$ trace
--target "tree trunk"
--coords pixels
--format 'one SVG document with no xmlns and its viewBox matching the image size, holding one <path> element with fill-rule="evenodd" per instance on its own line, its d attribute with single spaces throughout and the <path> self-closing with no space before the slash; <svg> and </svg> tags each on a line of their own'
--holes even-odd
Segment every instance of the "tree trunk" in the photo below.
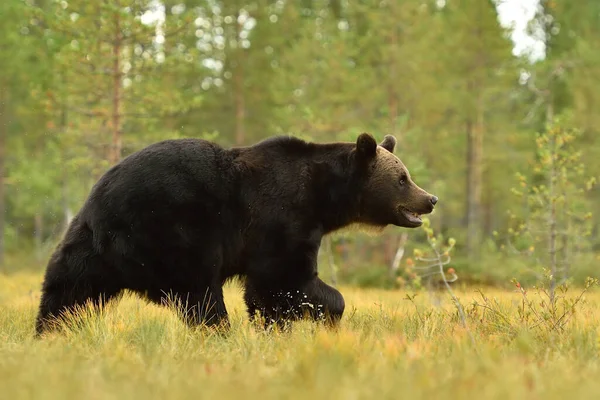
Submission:
<svg viewBox="0 0 600 400">
<path fill-rule="evenodd" d="M 390 133 L 396 137 L 396 133 L 398 114 L 398 100 L 394 88 L 390 85 L 388 92 L 388 103 L 390 123 Z"/>
<path fill-rule="evenodd" d="M 397 77 L 397 69 L 395 56 L 395 48 L 397 45 L 397 33 L 393 26 L 391 32 L 390 40 L 390 44 L 392 47 L 392 56 L 390 62 L 390 76 L 391 80 L 388 84 L 388 103 L 390 123 L 390 133 L 395 135 L 395 131 L 397 127 L 398 109 L 398 101 L 394 84 Z"/>
<path fill-rule="evenodd" d="M 471 120 L 467 120 L 466 124 L 467 144 L 467 195 L 466 214 L 467 236 L 466 250 L 469 257 L 473 255 L 476 244 L 476 238 L 475 223 L 476 217 L 475 202 L 475 194 L 473 186 L 475 172 L 473 166 L 474 157 L 473 156 L 473 124 Z"/>
<path fill-rule="evenodd" d="M 69 206 L 69 200 L 70 198 L 68 181 L 69 177 L 67 168 L 62 168 L 61 175 L 61 187 L 62 203 L 64 219 L 64 231 L 66 231 L 73 217 L 73 213 Z M 64 135 L 68 134 L 66 133 L 68 122 L 66 96 L 63 96 L 61 102 L 60 133 Z M 62 155 L 65 160 L 68 158 L 67 151 L 63 146 L 61 146 Z M 63 84 L 65 88 L 66 86 L 63 75 Z"/>
<path fill-rule="evenodd" d="M 39 263 L 43 258 L 43 253 L 42 249 L 43 245 L 43 218 L 42 214 L 38 212 L 34 217 L 34 235 L 35 247 L 36 259 Z"/>
<path fill-rule="evenodd" d="M 550 205 L 548 218 L 549 232 L 548 241 L 550 260 L 550 268 L 552 276 L 550 280 L 550 296 L 551 312 L 554 312 L 555 290 L 558 270 L 557 259 L 557 215 L 555 194 L 556 190 L 555 186 L 557 174 L 555 162 L 556 150 L 556 141 L 555 136 L 550 134 L 551 146 L 551 160 L 548 187 L 548 194 Z M 548 126 L 551 126 L 554 116 L 554 112 L 552 102 L 552 96 L 549 96 L 546 112 L 546 119 Z"/>
<path fill-rule="evenodd" d="M 113 80 L 112 121 L 112 140 L 109 155 L 109 162 L 113 165 L 119 162 L 121 155 L 122 144 L 121 129 L 121 79 L 120 62 L 122 43 L 121 22 L 119 13 L 115 13 L 114 22 L 115 33 L 113 47 L 113 68 L 112 72 Z"/>
<path fill-rule="evenodd" d="M 549 241 L 550 267 L 552 276 L 550 282 L 550 301 L 553 306 L 554 304 L 554 298 L 557 275 L 557 217 L 555 195 L 555 190 L 556 168 L 554 164 L 554 159 L 552 159 L 551 164 L 548 194 L 550 203 L 549 222 Z M 555 144 L 555 138 L 551 136 L 553 152 L 552 157 L 554 158 Z"/>
<path fill-rule="evenodd" d="M 467 122 L 467 137 L 468 141 L 467 162 L 467 167 L 468 171 L 467 176 L 467 227 L 468 231 L 467 242 L 467 249 L 469 258 L 476 261 L 479 253 L 481 218 L 481 204 L 483 160 L 483 108 L 481 104 L 477 104 L 477 117 L 475 125 L 470 121 Z"/>
<path fill-rule="evenodd" d="M 5 153 L 6 140 L 8 129 L 8 120 L 7 116 L 8 108 L 8 93 L 5 85 L 0 85 L 0 268 L 4 267 L 4 260 L 5 244 L 4 239 L 5 217 L 5 193 L 4 195 Z"/>
<path fill-rule="evenodd" d="M 331 237 L 327 237 L 325 240 L 326 250 L 326 254 L 331 274 L 331 281 L 333 286 L 336 286 L 338 283 L 337 274 L 338 268 L 335 262 L 333 249 Z"/>
<path fill-rule="evenodd" d="M 485 197 L 482 201 L 482 227 L 483 235 L 488 236 L 493 232 L 494 228 L 495 221 L 494 216 L 494 207 L 495 205 L 491 185 L 485 185 Z M 489 173 L 485 172 L 485 181 L 488 182 L 490 181 Z"/>
<path fill-rule="evenodd" d="M 572 220 L 567 216 L 563 215 L 564 231 L 562 235 L 561 245 L 562 249 L 562 259 L 561 266 L 563 270 L 563 280 L 569 279 L 571 274 L 571 249 L 572 243 L 571 238 L 572 224 Z M 569 204 L 568 194 L 564 193 L 564 204 Z M 578 251 L 576 247 L 573 252 L 574 253 Z"/>
<path fill-rule="evenodd" d="M 397 250 L 392 263 L 390 267 L 389 274 L 390 272 L 390 278 L 395 278 L 397 270 L 398 270 L 405 251 L 405 246 L 407 242 L 408 237 L 408 233 L 402 233 L 400 236 L 397 247 Z"/>
<path fill-rule="evenodd" d="M 68 179 L 67 175 L 63 173 L 62 186 L 62 203 L 63 207 L 64 225 L 64 231 L 66 232 L 74 216 L 72 211 L 69 205 L 69 198 Z"/>
<path fill-rule="evenodd" d="M 236 35 L 235 39 L 237 44 L 235 51 L 235 64 L 233 70 L 234 97 L 235 107 L 235 143 L 239 146 L 245 144 L 245 110 L 244 83 L 243 47 L 242 49 L 240 37 L 241 27 L 239 21 L 239 11 L 235 13 L 236 20 L 234 25 Z"/>
<path fill-rule="evenodd" d="M 392 135 L 396 135 L 396 132 L 398 120 L 398 111 L 399 107 L 398 102 L 398 97 L 396 89 L 396 83 L 398 74 L 397 61 L 398 31 L 397 26 L 392 26 L 390 30 L 389 43 L 391 50 L 389 55 L 390 57 L 389 71 L 388 94 L 388 101 L 390 132 Z M 392 16 L 397 16 L 397 9 L 395 6 L 395 2 L 391 2 L 389 11 Z"/>
</svg>

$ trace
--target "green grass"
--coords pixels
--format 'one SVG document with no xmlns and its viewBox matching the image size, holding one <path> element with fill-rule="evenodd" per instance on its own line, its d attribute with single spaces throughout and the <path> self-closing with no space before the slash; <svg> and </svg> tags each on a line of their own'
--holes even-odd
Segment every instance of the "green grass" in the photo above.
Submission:
<svg viewBox="0 0 600 400">
<path fill-rule="evenodd" d="M 426 293 L 420 294 L 413 302 L 406 300 L 404 292 L 341 287 L 347 301 L 347 310 L 340 329 L 336 332 L 309 322 L 297 323 L 289 333 L 266 333 L 251 326 L 244 314 L 240 288 L 227 286 L 226 299 L 232 324 L 232 330 L 225 335 L 186 328 L 172 311 L 146 303 L 128 295 L 100 316 L 87 317 L 79 328 L 59 334 L 50 334 L 40 340 L 33 339 L 33 326 L 42 274 L 28 272 L 8 276 L 0 275 L 0 399 L 185 399 L 198 398 L 321 399 L 403 398 L 496 399 L 518 398 L 539 399 L 591 399 L 600 394 L 600 366 L 598 340 L 598 325 L 600 317 L 600 293 L 591 291 L 565 332 L 561 334 L 518 326 L 517 310 L 521 298 L 518 293 L 486 289 L 486 295 L 497 298 L 511 322 L 481 309 L 470 310 L 469 303 L 478 296 L 474 288 L 458 289 L 457 293 L 470 316 L 468 322 L 477 343 L 476 352 L 447 295 L 440 291 L 441 308 Z"/>
</svg>

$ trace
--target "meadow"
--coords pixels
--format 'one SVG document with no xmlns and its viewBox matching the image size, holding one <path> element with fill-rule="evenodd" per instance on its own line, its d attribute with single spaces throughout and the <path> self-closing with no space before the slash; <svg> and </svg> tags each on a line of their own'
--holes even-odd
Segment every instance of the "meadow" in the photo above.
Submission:
<svg viewBox="0 0 600 400">
<path fill-rule="evenodd" d="M 537 399 L 592 398 L 600 392 L 600 372 L 598 323 L 600 318 L 600 291 L 591 291 L 585 294 L 574 315 L 562 331 L 524 322 L 519 312 L 524 297 L 517 291 L 482 288 L 487 304 L 476 287 L 454 287 L 455 292 L 466 310 L 468 331 L 463 325 L 448 293 L 444 291 L 412 293 L 395 290 L 340 288 L 346 299 L 346 313 L 338 330 L 332 330 L 315 323 L 299 322 L 288 332 L 264 332 L 250 324 L 244 312 L 240 287 L 233 282 L 226 287 L 226 300 L 232 324 L 231 331 L 224 333 L 185 327 L 172 310 L 147 303 L 129 294 L 100 315 L 86 315 L 76 328 L 34 339 L 33 326 L 42 274 L 26 271 L 0 276 L 0 397 L 6 399 L 177 399 L 204 398 L 317 399 L 408 398 L 415 399 L 520 398 Z M 536 294 L 530 293 L 529 297 L 536 302 Z"/>
<path fill-rule="evenodd" d="M 571 277 L 580 286 L 588 276 L 600 278 L 600 189 L 600 1 L 501 0 L 228 1 L 210 0 L 0 0 L 0 400 L 27 399 L 364 399 L 587 399 L 600 397 L 600 286 L 586 292 L 573 286 L 554 308 L 529 285 L 542 278 L 542 266 L 558 281 Z M 132 153 L 161 140 L 181 138 L 207 139 L 227 148 L 251 145 L 276 135 L 287 134 L 313 142 L 355 142 L 361 132 L 370 132 L 379 142 L 392 133 L 398 141 L 396 153 L 418 185 L 440 199 L 425 231 L 389 229 L 378 238 L 367 238 L 353 231 L 336 234 L 323 243 L 319 270 L 328 284 L 336 280 L 346 300 L 346 312 L 337 331 L 309 322 L 296 323 L 290 332 L 265 332 L 248 323 L 239 286 L 231 283 L 225 291 L 232 329 L 226 333 L 187 328 L 173 311 L 128 295 L 99 315 L 85 315 L 78 327 L 35 340 L 34 325 L 43 273 L 41 268 L 101 174 Z M 459 277 L 451 286 L 464 308 L 464 319 L 446 289 L 410 291 L 424 280 L 453 270 Z M 524 287 L 509 283 L 516 276 Z"/>
</svg>

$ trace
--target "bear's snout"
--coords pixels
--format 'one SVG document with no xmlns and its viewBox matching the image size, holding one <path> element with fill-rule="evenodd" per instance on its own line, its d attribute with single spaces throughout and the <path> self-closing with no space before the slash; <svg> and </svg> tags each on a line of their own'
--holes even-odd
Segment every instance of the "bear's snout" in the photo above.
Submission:
<svg viewBox="0 0 600 400">
<path fill-rule="evenodd" d="M 437 196 L 426 193 L 425 203 L 424 205 L 426 210 L 427 210 L 426 214 L 433 212 L 434 208 L 438 201 L 438 197 Z"/>
<path fill-rule="evenodd" d="M 415 186 L 418 194 L 414 198 L 413 206 L 408 205 L 407 209 L 408 208 L 415 212 L 419 214 L 427 214 L 432 213 L 439 199 L 438 197 L 429 193 L 416 185 Z"/>
</svg>

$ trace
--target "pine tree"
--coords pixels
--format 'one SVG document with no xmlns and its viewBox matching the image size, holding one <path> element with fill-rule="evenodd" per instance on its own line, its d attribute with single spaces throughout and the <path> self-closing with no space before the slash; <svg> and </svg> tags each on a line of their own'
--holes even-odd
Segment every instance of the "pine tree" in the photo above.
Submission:
<svg viewBox="0 0 600 400">
<path fill-rule="evenodd" d="M 467 187 L 466 217 L 467 227 L 467 252 L 473 259 L 477 259 L 482 230 L 482 213 L 483 181 L 486 164 L 484 152 L 484 139 L 489 128 L 488 119 L 495 110 L 494 103 L 501 75 L 511 58 L 511 45 L 497 19 L 497 12 L 493 1 L 456 0 L 448 3 L 444 15 L 447 27 L 444 31 L 444 37 L 439 38 L 445 43 L 444 60 L 448 72 L 447 89 L 452 90 L 454 107 L 449 108 L 455 116 L 456 130 L 465 132 L 467 148 L 466 157 Z"/>
<path fill-rule="evenodd" d="M 68 146 L 83 142 L 92 153 L 93 175 L 121 159 L 129 130 L 138 125 L 137 119 L 157 119 L 193 106 L 199 96 L 187 96 L 188 92 L 166 85 L 172 83 L 170 77 L 187 68 L 198 68 L 193 62 L 195 52 L 181 43 L 185 37 L 193 35 L 193 11 L 185 10 L 179 14 L 167 13 L 168 18 L 150 23 L 143 22 L 148 12 L 156 11 L 152 1 L 124 2 L 120 0 L 94 1 L 72 0 L 68 2 L 54 2 L 54 13 L 44 19 L 57 38 L 65 42 L 57 57 L 56 72 L 62 79 L 62 93 L 54 97 L 56 109 L 65 109 L 69 114 Z M 132 136 L 133 144 L 140 137 Z M 78 148 L 75 153 L 86 154 Z"/>
<path fill-rule="evenodd" d="M 45 76 L 43 58 L 39 51 L 39 38 L 31 36 L 26 11 L 27 7 L 25 3 L 19 0 L 7 0 L 0 3 L 0 52 L 2 56 L 0 60 L 0 121 L 0 267 L 2 267 L 6 248 L 5 239 L 8 193 L 7 186 L 12 159 L 12 150 L 8 150 L 12 142 L 21 138 L 18 134 L 26 122 L 19 118 L 20 112 L 29 101 L 29 90 Z"/>
</svg>

